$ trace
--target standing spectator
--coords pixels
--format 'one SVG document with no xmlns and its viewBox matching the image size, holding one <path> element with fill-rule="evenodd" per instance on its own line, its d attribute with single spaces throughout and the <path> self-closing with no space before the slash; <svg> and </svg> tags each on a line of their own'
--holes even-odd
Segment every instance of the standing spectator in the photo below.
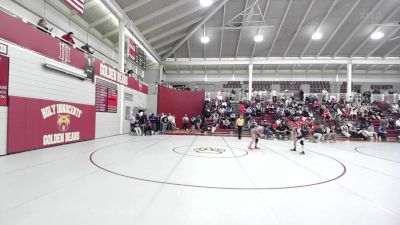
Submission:
<svg viewBox="0 0 400 225">
<path fill-rule="evenodd" d="M 74 37 L 74 33 L 72 32 L 68 32 L 68 33 L 62 36 L 62 39 L 68 43 L 68 44 L 73 45 L 75 44 Z"/>
<path fill-rule="evenodd" d="M 200 132 L 201 131 L 201 127 L 202 119 L 200 115 L 199 114 L 196 118 L 195 122 L 196 124 L 196 130 L 197 128 Z"/>
<path fill-rule="evenodd" d="M 196 127 L 196 117 L 194 116 L 192 116 L 190 120 L 191 122 L 191 130 L 193 133 Z"/>
<path fill-rule="evenodd" d="M 163 113 L 162 112 L 161 121 L 161 133 L 165 133 L 166 129 L 167 131 L 168 121 L 168 117 Z"/>
<path fill-rule="evenodd" d="M 54 29 L 52 28 L 50 29 L 46 26 L 48 25 L 48 21 L 45 19 L 43 18 L 39 20 L 37 24 L 38 28 L 39 29 L 47 33 L 49 33 Z"/>
<path fill-rule="evenodd" d="M 153 112 L 149 117 L 149 119 L 151 127 L 151 133 L 154 134 L 156 130 L 156 122 L 157 120 L 155 115 L 154 114 Z"/>
<path fill-rule="evenodd" d="M 300 88 L 299 95 L 299 99 L 300 101 L 304 101 L 304 91 L 301 89 Z"/>
<path fill-rule="evenodd" d="M 271 93 L 272 99 L 274 103 L 277 102 L 277 91 L 276 90 L 272 90 Z"/>
<path fill-rule="evenodd" d="M 131 113 L 130 120 L 130 134 L 133 134 L 134 132 L 134 127 L 136 122 L 136 118 L 134 114 L 135 113 Z"/>
<path fill-rule="evenodd" d="M 182 119 L 183 126 L 183 130 L 186 131 L 188 128 L 189 119 L 186 113 Z"/>
</svg>

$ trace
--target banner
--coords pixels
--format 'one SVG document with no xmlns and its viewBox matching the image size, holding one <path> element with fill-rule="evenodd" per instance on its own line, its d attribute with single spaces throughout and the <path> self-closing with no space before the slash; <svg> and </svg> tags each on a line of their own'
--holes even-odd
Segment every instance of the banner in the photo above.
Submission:
<svg viewBox="0 0 400 225">
<path fill-rule="evenodd" d="M 5 56 L 0 56 L 0 106 L 7 106 L 8 102 L 8 89 L 9 71 L 9 58 Z"/>
<path fill-rule="evenodd" d="M 55 101 L 9 96 L 8 131 L 7 153 L 10 154 L 40 148 L 94 139 L 95 137 L 95 106 Z"/>
<path fill-rule="evenodd" d="M 98 76 L 114 82 L 118 83 L 145 94 L 148 94 L 148 86 L 133 78 L 132 78 L 127 75 L 122 73 L 110 66 L 99 61 L 95 61 L 95 72 L 96 76 Z"/>
</svg>

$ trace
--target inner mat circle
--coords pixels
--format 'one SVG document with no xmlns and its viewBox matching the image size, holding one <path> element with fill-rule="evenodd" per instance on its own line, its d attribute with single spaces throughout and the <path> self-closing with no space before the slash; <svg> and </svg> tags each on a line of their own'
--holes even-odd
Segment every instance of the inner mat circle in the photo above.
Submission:
<svg viewBox="0 0 400 225">
<path fill-rule="evenodd" d="M 122 143 L 95 150 L 90 156 L 90 161 L 97 167 L 109 173 L 126 178 L 147 182 L 185 187 L 221 189 L 248 190 L 261 190 L 284 189 L 305 187 L 327 183 L 338 179 L 346 173 L 346 168 L 343 163 L 330 156 L 315 152 L 308 152 L 304 157 L 281 146 L 270 145 L 268 149 L 262 149 L 249 152 L 231 146 L 217 145 L 210 151 L 219 151 L 226 150 L 221 153 L 208 152 L 207 146 L 196 145 L 174 146 L 170 142 L 161 146 L 157 145 L 148 148 L 144 142 L 141 146 L 136 143 Z M 198 146 L 205 148 L 206 153 L 195 153 L 208 154 L 200 157 L 189 157 L 188 153 L 193 154 Z M 247 154 L 246 157 L 232 157 L 228 155 L 221 159 L 215 160 L 216 155 L 222 156 L 226 152 Z"/>
<path fill-rule="evenodd" d="M 184 146 L 180 146 L 173 148 L 174 152 L 182 155 L 194 157 L 213 158 L 233 158 L 246 156 L 248 153 L 248 151 L 238 148 L 228 146 L 212 145 L 182 145 Z"/>
<path fill-rule="evenodd" d="M 359 153 L 372 157 L 381 159 L 386 161 L 390 161 L 396 163 L 400 163 L 400 161 L 395 159 L 400 159 L 400 154 L 399 145 L 397 144 L 387 144 L 383 145 L 359 146 L 354 149 Z"/>
</svg>

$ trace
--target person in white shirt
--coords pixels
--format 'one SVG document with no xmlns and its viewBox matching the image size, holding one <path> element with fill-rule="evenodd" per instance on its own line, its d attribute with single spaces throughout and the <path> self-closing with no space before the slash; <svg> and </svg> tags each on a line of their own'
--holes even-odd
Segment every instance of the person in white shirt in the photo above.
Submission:
<svg viewBox="0 0 400 225">
<path fill-rule="evenodd" d="M 400 129 L 400 118 L 398 118 L 395 123 L 395 127 L 396 129 Z"/>
</svg>

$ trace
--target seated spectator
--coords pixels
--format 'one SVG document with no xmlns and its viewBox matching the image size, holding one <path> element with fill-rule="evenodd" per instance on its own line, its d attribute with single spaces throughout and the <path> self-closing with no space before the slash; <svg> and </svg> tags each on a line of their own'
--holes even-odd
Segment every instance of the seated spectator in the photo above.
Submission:
<svg viewBox="0 0 400 225">
<path fill-rule="evenodd" d="M 323 125 L 320 125 L 322 126 L 316 128 L 315 130 L 314 128 L 314 133 L 313 133 L 312 138 L 313 139 L 309 140 L 315 143 L 320 142 L 322 142 L 323 136 L 324 138 L 323 133 Z"/>
<path fill-rule="evenodd" d="M 290 132 L 289 128 L 287 127 L 285 123 L 282 122 L 278 128 L 276 129 L 277 133 L 277 138 L 280 140 L 284 140 L 287 135 L 288 137 L 288 135 Z"/>
<path fill-rule="evenodd" d="M 387 130 L 385 126 L 383 125 L 381 125 L 378 129 L 378 135 L 379 141 L 384 140 L 388 139 L 387 138 Z"/>
<path fill-rule="evenodd" d="M 52 28 L 50 29 L 46 26 L 48 25 L 48 21 L 46 19 L 42 18 L 42 20 L 41 18 L 37 24 L 38 28 L 39 29 L 47 33 L 49 33 L 54 29 Z"/>
<path fill-rule="evenodd" d="M 216 130 L 218 127 L 218 123 L 213 123 L 211 129 L 211 134 L 214 135 Z"/>
<path fill-rule="evenodd" d="M 400 129 L 400 118 L 398 118 L 395 123 L 395 127 L 396 129 Z"/>
<path fill-rule="evenodd" d="M 147 137 L 147 133 L 149 133 L 151 136 L 153 133 L 151 129 L 151 125 L 150 121 L 147 121 L 144 126 L 144 132 L 143 132 L 145 137 L 146 135 Z"/>
<path fill-rule="evenodd" d="M 326 127 L 324 137 L 323 139 L 325 140 L 323 141 L 330 142 L 332 139 L 335 143 L 336 141 L 336 135 L 334 127 L 328 127 L 330 126 Z"/>
<path fill-rule="evenodd" d="M 87 43 L 80 48 L 90 54 L 94 54 L 95 52 L 95 51 L 90 49 L 93 48 Z M 132 72 L 133 74 L 133 71 Z"/>
<path fill-rule="evenodd" d="M 63 38 L 62 39 L 66 42 L 71 45 L 74 45 L 75 43 L 74 38 L 74 34 L 73 32 L 69 32 L 61 37 Z"/>
<path fill-rule="evenodd" d="M 351 133 L 350 135 L 348 127 L 346 124 L 342 124 L 342 126 L 340 128 L 342 134 L 348 138 L 352 137 L 351 136 Z"/>
</svg>

